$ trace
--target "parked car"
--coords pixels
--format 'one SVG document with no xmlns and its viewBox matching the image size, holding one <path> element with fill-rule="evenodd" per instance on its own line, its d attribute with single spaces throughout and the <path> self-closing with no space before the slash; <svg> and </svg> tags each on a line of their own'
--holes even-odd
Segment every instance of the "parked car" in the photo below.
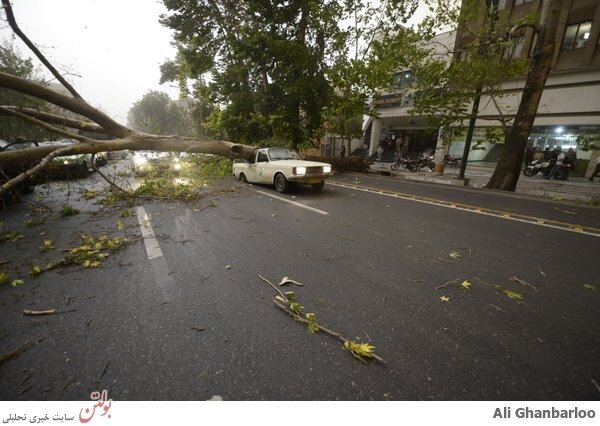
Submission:
<svg viewBox="0 0 600 426">
<path fill-rule="evenodd" d="M 78 154 L 54 157 L 51 162 L 44 170 L 41 176 L 52 179 L 57 178 L 83 178 L 88 176 L 93 169 L 92 163 L 99 167 L 106 164 L 106 159 L 100 155 L 90 154 L 86 153 L 84 154 Z M 78 143 L 77 141 L 69 139 L 62 139 L 62 140 L 47 142 L 41 142 L 39 146 L 50 145 L 65 145 Z"/>
<path fill-rule="evenodd" d="M 145 175 L 169 172 L 170 173 L 179 174 L 185 166 L 186 164 L 184 160 L 185 154 L 183 153 L 152 151 L 135 151 L 130 157 L 130 161 L 131 167 L 135 174 L 140 176 Z"/>
<path fill-rule="evenodd" d="M 39 160 L 25 164 L 11 165 L 4 165 L 0 166 L 0 185 L 16 177 L 25 171 L 33 167 L 39 163 Z M 20 140 L 10 143 L 0 139 L 0 152 L 14 151 L 32 148 L 38 146 L 37 142 L 29 140 Z M 30 179 L 26 179 L 22 182 L 8 195 L 12 196 L 18 193 L 29 193 L 33 192 L 36 183 Z"/>
<path fill-rule="evenodd" d="M 332 166 L 327 163 L 305 161 L 296 151 L 286 148 L 264 148 L 256 150 L 250 162 L 244 160 L 233 163 L 233 173 L 240 180 L 251 183 L 268 184 L 274 185 L 277 191 L 284 193 L 289 191 L 293 184 L 309 184 L 316 190 L 321 190 L 324 186 L 325 180 L 332 175 Z"/>
</svg>

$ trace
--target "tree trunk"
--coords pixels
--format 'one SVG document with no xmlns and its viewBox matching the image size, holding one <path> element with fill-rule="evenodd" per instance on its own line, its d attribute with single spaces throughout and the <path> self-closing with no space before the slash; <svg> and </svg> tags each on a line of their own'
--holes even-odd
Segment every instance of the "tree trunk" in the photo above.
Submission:
<svg viewBox="0 0 600 426">
<path fill-rule="evenodd" d="M 485 188 L 515 191 L 520 174 L 523 158 L 529 135 L 530 135 L 547 78 L 550 73 L 554 51 L 559 14 L 563 1 L 545 0 L 542 9 L 542 15 L 538 31 L 538 40 L 536 45 L 519 106 L 513 125 L 505 138 L 504 149 L 493 174 Z"/>
</svg>

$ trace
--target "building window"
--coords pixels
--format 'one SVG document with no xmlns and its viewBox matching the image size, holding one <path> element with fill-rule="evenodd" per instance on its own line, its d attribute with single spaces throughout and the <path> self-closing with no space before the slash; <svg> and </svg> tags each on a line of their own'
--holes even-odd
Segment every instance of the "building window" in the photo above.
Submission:
<svg viewBox="0 0 600 426">
<path fill-rule="evenodd" d="M 586 21 L 578 24 L 568 25 L 566 29 L 561 48 L 561 50 L 571 50 L 576 49 L 583 48 L 589 38 L 591 29 L 592 21 Z"/>
<path fill-rule="evenodd" d="M 506 6 L 506 0 L 499 0 L 497 8 L 499 10 L 504 10 Z"/>
<path fill-rule="evenodd" d="M 414 72 L 410 70 L 407 71 L 403 71 L 403 72 L 396 73 L 395 78 L 395 88 L 401 89 L 405 89 L 409 88 L 412 83 L 415 81 Z"/>
<path fill-rule="evenodd" d="M 516 6 L 524 4 L 533 2 L 533 0 L 515 0 L 515 3 L 514 3 Z"/>
</svg>

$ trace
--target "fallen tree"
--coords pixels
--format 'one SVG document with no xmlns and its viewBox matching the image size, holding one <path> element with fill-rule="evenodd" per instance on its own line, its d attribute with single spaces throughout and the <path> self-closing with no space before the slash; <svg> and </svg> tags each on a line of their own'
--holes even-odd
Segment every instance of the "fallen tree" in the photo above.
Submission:
<svg viewBox="0 0 600 426">
<path fill-rule="evenodd" d="M 0 197 L 29 177 L 32 177 L 46 166 L 56 156 L 123 150 L 152 150 L 210 154 L 234 158 L 250 159 L 254 147 L 227 141 L 152 134 L 141 132 L 120 124 L 84 100 L 79 94 L 52 65 L 20 29 L 17 24 L 9 0 L 2 0 L 2 5 L 11 29 L 31 50 L 63 87 L 68 91 L 69 95 L 59 93 L 43 85 L 8 73 L 0 72 L 0 86 L 47 102 L 79 116 L 81 120 L 42 111 L 11 105 L 0 106 L 0 113 L 13 116 L 67 138 L 79 141 L 75 144 L 59 144 L 9 152 L 0 152 L 0 169 L 7 165 L 27 164 L 33 161 L 40 161 L 38 165 L 11 179 L 0 186 Z M 98 140 L 77 133 L 79 130 L 112 136 L 113 140 Z"/>
</svg>

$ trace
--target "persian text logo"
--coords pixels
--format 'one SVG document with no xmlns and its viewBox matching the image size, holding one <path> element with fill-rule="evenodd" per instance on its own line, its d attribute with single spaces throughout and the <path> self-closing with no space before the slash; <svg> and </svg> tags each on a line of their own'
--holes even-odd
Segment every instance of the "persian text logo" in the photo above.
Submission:
<svg viewBox="0 0 600 426">
<path fill-rule="evenodd" d="M 90 422 L 96 413 L 97 408 L 102 412 L 99 416 L 106 416 L 112 404 L 112 400 L 107 398 L 107 390 L 103 390 L 101 393 L 97 391 L 92 392 L 90 397 L 92 401 L 97 401 L 92 408 L 81 408 L 79 416 L 79 422 L 84 423 Z M 111 414 L 108 414 L 107 418 L 111 418 Z"/>
</svg>

